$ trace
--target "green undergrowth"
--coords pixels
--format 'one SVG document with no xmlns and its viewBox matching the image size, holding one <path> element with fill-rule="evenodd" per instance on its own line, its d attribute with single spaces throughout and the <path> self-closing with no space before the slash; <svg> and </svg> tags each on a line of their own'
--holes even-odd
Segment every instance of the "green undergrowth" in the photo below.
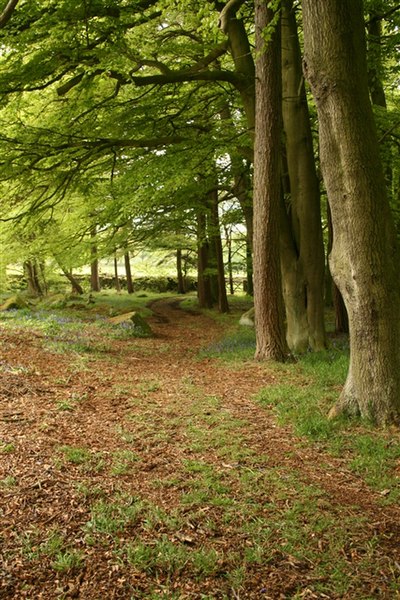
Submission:
<svg viewBox="0 0 400 600">
<path fill-rule="evenodd" d="M 141 331 L 139 327 L 127 322 L 116 324 L 109 321 L 109 317 L 135 311 L 146 317 L 150 316 L 153 312 L 146 306 L 154 300 L 168 295 L 140 293 L 131 295 L 125 294 L 105 293 L 93 294 L 88 297 L 70 297 L 66 302 L 62 296 L 60 300 L 47 298 L 28 309 L 14 310 L 0 312 L 0 326 L 6 329 L 30 331 L 41 337 L 43 346 L 52 352 L 62 354 L 74 353 L 80 355 L 105 355 L 109 352 L 109 340 L 128 340 L 132 338 L 148 337 L 148 333 Z"/>
<path fill-rule="evenodd" d="M 256 402 L 275 413 L 280 424 L 291 425 L 298 436 L 338 457 L 344 458 L 349 468 L 360 476 L 374 489 L 382 494 L 382 503 L 397 503 L 400 498 L 400 482 L 395 470 L 400 458 L 400 441 L 398 432 L 379 430 L 369 423 L 354 419 L 338 418 L 331 420 L 327 416 L 339 395 L 347 374 L 349 357 L 347 340 L 333 338 L 329 348 L 323 352 L 308 353 L 297 357 L 294 362 L 283 364 L 274 363 L 266 366 L 266 373 L 271 375 L 272 383 L 260 390 L 255 398 Z M 213 357 L 234 367 L 253 358 L 255 347 L 255 334 L 252 328 L 235 326 L 225 336 L 202 351 L 200 355 L 204 357 Z"/>
<path fill-rule="evenodd" d="M 274 411 L 277 416 L 279 423 L 292 425 L 296 434 L 322 449 L 339 458 L 345 459 L 347 466 L 365 480 L 368 485 L 382 494 L 382 503 L 397 503 L 400 498 L 400 482 L 395 470 L 400 458 L 400 440 L 398 431 L 376 429 L 372 424 L 361 420 L 342 418 L 328 419 L 328 412 L 336 401 L 346 377 L 348 366 L 348 356 L 346 350 L 331 350 L 325 352 L 306 355 L 300 358 L 296 364 L 283 366 L 279 369 L 286 372 L 286 377 L 277 379 L 277 383 L 262 388 L 254 399 L 264 407 Z"/>
</svg>

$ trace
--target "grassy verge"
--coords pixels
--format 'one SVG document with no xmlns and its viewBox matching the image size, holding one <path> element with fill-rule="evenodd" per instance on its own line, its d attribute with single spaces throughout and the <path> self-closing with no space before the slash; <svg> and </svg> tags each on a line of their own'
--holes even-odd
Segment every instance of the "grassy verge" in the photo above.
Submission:
<svg viewBox="0 0 400 600">
<path fill-rule="evenodd" d="M 324 352 L 310 353 L 297 357 L 296 363 L 271 365 L 267 367 L 273 374 L 276 383 L 261 389 L 255 398 L 256 402 L 275 413 L 280 424 L 291 424 L 296 434 L 336 456 L 345 458 L 350 469 L 357 473 L 374 489 L 380 492 L 384 503 L 397 503 L 400 498 L 400 483 L 396 468 L 399 464 L 400 454 L 400 437 L 398 431 L 378 430 L 368 423 L 357 420 L 338 419 L 330 420 L 326 416 L 339 394 L 348 370 L 348 349 L 345 340 L 332 342 L 329 349 Z M 252 359 L 255 348 L 255 331 L 246 327 L 236 327 L 219 341 L 202 351 L 202 356 L 212 357 L 224 362 L 237 364 Z"/>
</svg>

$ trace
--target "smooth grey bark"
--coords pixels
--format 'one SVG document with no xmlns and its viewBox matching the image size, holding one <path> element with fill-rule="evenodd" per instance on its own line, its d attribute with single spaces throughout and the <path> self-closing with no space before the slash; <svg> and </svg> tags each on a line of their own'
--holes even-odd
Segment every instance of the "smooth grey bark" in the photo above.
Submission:
<svg viewBox="0 0 400 600">
<path fill-rule="evenodd" d="M 281 247 L 281 259 L 287 326 L 287 340 L 290 349 L 297 353 L 305 352 L 310 348 L 317 351 L 324 349 L 326 345 L 324 318 L 324 293 L 325 257 L 322 232 L 319 181 L 316 173 L 312 133 L 302 70 L 301 53 L 294 10 L 292 0 L 284 0 L 282 4 L 282 106 L 288 176 L 290 184 L 290 200 L 288 204 L 289 228 L 285 233 L 291 235 L 292 241 L 290 246 L 287 238 Z"/>
<path fill-rule="evenodd" d="M 334 234 L 330 263 L 332 275 L 343 297 L 348 312 L 350 335 L 350 365 L 344 388 L 336 406 L 331 410 L 331 417 L 341 413 L 358 414 L 382 424 L 400 423 L 400 285 L 398 267 L 400 263 L 400 254 L 393 221 L 388 201 L 375 124 L 369 96 L 362 0 L 332 0 L 328 2 L 302 1 L 305 48 L 304 70 L 316 102 L 319 122 L 321 166 L 331 211 Z"/>
</svg>

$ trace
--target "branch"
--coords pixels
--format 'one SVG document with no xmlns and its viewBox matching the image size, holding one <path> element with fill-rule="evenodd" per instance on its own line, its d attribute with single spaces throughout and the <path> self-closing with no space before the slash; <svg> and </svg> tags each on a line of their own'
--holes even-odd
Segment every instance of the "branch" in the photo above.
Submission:
<svg viewBox="0 0 400 600">
<path fill-rule="evenodd" d="M 221 56 L 227 51 L 229 45 L 227 39 L 225 41 L 218 45 L 206 56 L 200 60 L 194 65 L 188 69 L 191 72 L 195 72 L 207 67 Z"/>
<path fill-rule="evenodd" d="M 238 9 L 244 4 L 245 0 L 229 0 L 221 12 L 220 15 L 218 24 L 221 30 L 226 34 L 228 33 L 229 25 L 229 20 L 235 17 Z"/>
<path fill-rule="evenodd" d="M 0 29 L 4 27 L 10 19 L 17 5 L 19 0 L 9 0 L 4 10 L 0 16 Z"/>
<path fill-rule="evenodd" d="M 212 81 L 216 82 L 221 81 L 225 81 L 231 83 L 236 86 L 239 86 L 242 82 L 242 78 L 230 71 L 219 70 L 217 71 L 209 71 L 194 73 L 190 70 L 172 72 L 167 75 L 134 76 L 129 79 L 137 86 L 141 86 L 154 84 L 163 85 L 173 83 L 178 83 L 196 81 Z"/>
<path fill-rule="evenodd" d="M 93 141 L 87 140 L 67 142 L 54 148 L 57 150 L 61 150 L 71 148 L 116 148 L 114 147 L 123 148 L 157 148 L 172 144 L 176 144 L 185 141 L 185 139 L 179 136 L 164 136 L 166 137 L 154 138 L 150 138 L 141 140 L 129 139 L 110 139 L 106 138 Z"/>
<path fill-rule="evenodd" d="M 367 21 L 366 20 L 366 25 L 368 25 L 376 21 L 384 20 L 400 9 L 400 4 L 397 4 L 397 5 L 393 7 L 387 11 L 383 13 L 378 13 L 374 15 Z"/>
</svg>

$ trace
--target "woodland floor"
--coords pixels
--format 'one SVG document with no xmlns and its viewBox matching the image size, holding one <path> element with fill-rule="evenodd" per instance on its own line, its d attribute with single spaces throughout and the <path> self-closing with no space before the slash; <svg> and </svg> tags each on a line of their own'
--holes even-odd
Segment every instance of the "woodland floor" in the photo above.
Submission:
<svg viewBox="0 0 400 600">
<path fill-rule="evenodd" d="M 0 510 L 1 528 L 0 599 L 51 599 L 222 598 L 307 598 L 400 598 L 400 506 L 382 503 L 382 497 L 346 466 L 347 462 L 295 437 L 290 427 L 278 426 L 273 411 L 254 402 L 254 393 L 274 382 L 274 372 L 258 362 L 229 366 L 215 359 L 199 357 L 199 351 L 221 335 L 221 327 L 205 315 L 180 309 L 177 301 L 159 300 L 152 307 L 155 315 L 148 320 L 156 334 L 155 338 L 122 340 L 107 339 L 99 351 L 83 357 L 77 353 L 55 353 L 39 332 L 0 330 L 0 440 L 2 448 L 0 470 Z"/>
</svg>

